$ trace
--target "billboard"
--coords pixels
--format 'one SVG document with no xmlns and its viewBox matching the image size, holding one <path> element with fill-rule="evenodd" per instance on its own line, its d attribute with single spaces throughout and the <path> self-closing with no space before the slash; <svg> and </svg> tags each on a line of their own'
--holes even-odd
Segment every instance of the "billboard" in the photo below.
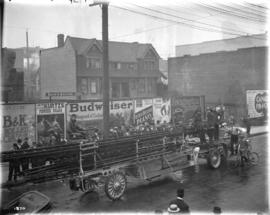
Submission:
<svg viewBox="0 0 270 215">
<path fill-rule="evenodd" d="M 92 102 L 87 102 L 71 103 L 67 104 L 67 126 L 68 132 L 71 132 L 69 125 L 71 121 L 71 117 L 75 117 L 78 125 L 82 128 L 88 129 L 93 127 L 102 128 L 103 112 L 103 103 L 100 101 L 94 101 Z M 132 123 L 133 119 L 133 100 L 124 100 L 122 101 L 110 101 L 110 123 L 109 127 L 120 126 L 124 124 L 127 125 Z"/>
<path fill-rule="evenodd" d="M 12 148 L 12 144 L 18 141 L 16 140 L 18 139 L 23 139 L 27 137 L 28 137 L 30 146 L 35 140 L 35 105 L 33 104 L 22 104 L 18 105 L 2 105 L 2 124 L 1 145 L 2 151 L 10 150 Z"/>
<path fill-rule="evenodd" d="M 135 125 L 140 125 L 145 123 L 143 122 L 146 122 L 150 120 L 153 120 L 153 99 L 137 99 L 135 100 L 134 117 L 134 121 Z"/>
<path fill-rule="evenodd" d="M 171 118 L 171 101 L 170 99 L 154 98 L 153 101 L 153 115 L 155 123 L 157 123 L 158 120 L 160 123 L 169 122 L 170 122 Z"/>
<path fill-rule="evenodd" d="M 175 96 L 171 98 L 171 115 L 173 122 L 187 122 L 190 120 L 189 119 L 193 118 L 196 111 L 199 110 L 203 113 L 204 111 L 204 102 L 203 96 Z"/>
<path fill-rule="evenodd" d="M 263 117 L 268 114 L 267 113 L 268 108 L 267 106 L 268 94 L 267 90 L 247 90 L 247 103 L 248 117 L 251 118 L 256 118 Z"/>
<path fill-rule="evenodd" d="M 36 108 L 37 136 L 37 141 L 40 143 L 48 143 L 51 141 L 63 138 L 65 138 L 65 103 L 43 103 L 41 104 L 36 104 Z"/>
</svg>

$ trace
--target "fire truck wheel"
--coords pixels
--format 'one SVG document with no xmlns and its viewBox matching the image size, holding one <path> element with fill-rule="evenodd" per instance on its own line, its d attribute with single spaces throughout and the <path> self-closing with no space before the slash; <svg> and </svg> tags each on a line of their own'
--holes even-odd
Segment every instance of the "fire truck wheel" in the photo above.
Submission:
<svg viewBox="0 0 270 215">
<path fill-rule="evenodd" d="M 213 150 L 209 152 L 209 155 L 207 161 L 208 165 L 212 168 L 215 169 L 219 168 L 219 167 L 221 163 L 221 155 L 219 151 L 220 150 Z"/>
<path fill-rule="evenodd" d="M 123 194 L 124 194 L 127 184 L 126 178 L 124 174 L 120 172 L 115 172 L 108 176 L 108 177 L 105 183 L 105 192 L 109 199 L 110 198 L 112 200 L 116 200 L 120 199 Z"/>
</svg>

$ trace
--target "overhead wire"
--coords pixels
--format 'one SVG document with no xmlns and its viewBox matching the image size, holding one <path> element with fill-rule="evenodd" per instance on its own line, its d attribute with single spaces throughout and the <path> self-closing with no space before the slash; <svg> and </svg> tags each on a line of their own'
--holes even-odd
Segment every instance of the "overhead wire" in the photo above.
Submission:
<svg viewBox="0 0 270 215">
<path fill-rule="evenodd" d="M 245 8 L 256 13 L 262 13 L 266 15 L 268 14 L 264 11 L 256 9 L 253 7 L 246 6 L 248 5 L 246 4 L 244 5 L 239 3 L 235 3 L 235 5 L 239 5 L 240 7 Z"/>
<path fill-rule="evenodd" d="M 149 8 L 144 7 L 139 5 L 134 4 L 130 4 L 144 9 L 151 11 L 165 15 L 170 16 L 177 18 L 179 18 L 185 20 L 185 21 L 194 23 L 204 25 L 215 28 L 220 29 L 220 26 L 217 26 L 212 24 L 201 22 L 197 20 L 189 19 L 179 16 L 178 16 L 171 14 L 161 11 Z M 223 27 L 224 30 L 235 32 L 240 32 L 238 33 L 244 34 L 242 33 L 246 34 L 246 32 L 244 32 L 233 29 Z"/>
<path fill-rule="evenodd" d="M 265 22 L 266 17 L 261 15 L 260 14 L 249 11 L 242 10 L 242 9 L 230 6 L 223 4 L 218 3 L 218 5 L 220 5 L 222 7 L 228 8 L 228 10 L 232 10 L 236 12 L 241 14 L 241 13 L 246 15 L 248 13 L 250 15 L 254 16 L 256 19 L 256 15 L 258 19 L 260 16 Z"/>
<path fill-rule="evenodd" d="M 245 1 L 245 3 L 246 3 L 254 7 L 260 8 L 263 9 L 269 10 L 269 8 L 261 5 L 255 4 L 248 2 Z"/>
<path fill-rule="evenodd" d="M 162 26 L 154 28 L 146 29 L 147 30 L 142 30 L 138 32 L 128 34 L 116 36 L 114 36 L 110 39 L 120 38 L 124 37 L 131 36 L 138 34 L 140 34 L 146 32 L 152 31 L 164 28 L 166 28 L 177 25 L 179 24 L 177 23 L 173 24 L 167 25 L 166 26 Z M 206 16 L 200 16 L 201 18 L 196 21 L 208 18 L 216 15 L 217 14 L 218 14 L 220 13 L 216 13 L 214 14 L 213 14 Z"/>
<path fill-rule="evenodd" d="M 211 14 L 209 17 L 211 16 L 215 16 L 219 14 L 221 14 L 221 12 L 217 12 L 215 11 L 214 15 L 213 13 L 209 13 Z M 253 25 L 253 30 L 262 31 L 265 29 L 261 29 L 260 27 L 260 29 L 254 26 Z M 241 19 L 240 21 L 242 21 L 242 22 L 245 26 L 242 27 L 245 28 L 246 28 L 246 25 L 244 24 L 250 24 L 245 21 L 244 23 Z M 181 13 L 180 11 L 176 10 L 171 10 L 174 11 L 180 13 Z M 204 19 L 203 17 L 202 19 L 195 20 L 193 21 L 198 21 Z M 236 25 L 241 27 L 242 26 L 238 23 L 236 23 L 238 24 Z M 248 32 L 242 32 L 245 34 Z M 168 8 L 167 9 L 170 10 L 172 9 Z M 208 17 L 204 17 L 207 18 L 208 18 Z M 262 28 L 261 24 L 260 25 Z M 161 7 L 163 8 L 165 7 Z M 165 8 L 166 10 L 166 6 Z M 218 16 L 217 18 L 219 18 Z"/>
<path fill-rule="evenodd" d="M 146 13 L 139 11 L 134 10 L 123 7 L 118 6 L 114 5 L 113 6 L 113 7 L 128 11 L 134 13 L 143 15 L 151 17 L 155 19 L 157 19 L 165 21 L 172 22 L 183 25 L 199 30 L 205 30 L 205 31 L 221 33 L 222 31 L 214 29 L 204 28 L 206 27 L 201 27 L 194 25 L 182 22 L 179 21 L 166 18 L 164 18 L 154 15 Z M 239 36 L 239 34 L 226 32 L 227 34 Z"/>
<path fill-rule="evenodd" d="M 209 9 L 213 11 L 218 11 L 226 15 L 237 17 L 243 19 L 245 19 L 245 21 L 249 20 L 249 21 L 265 23 L 265 21 L 258 19 L 257 19 L 250 17 L 237 14 L 232 12 L 225 9 L 220 8 L 218 7 L 203 3 L 199 2 L 194 3 L 202 7 Z"/>
<path fill-rule="evenodd" d="M 152 18 L 161 20 L 171 22 L 193 28 L 199 30 L 218 33 L 223 33 L 229 35 L 240 36 L 244 36 L 248 35 L 246 33 L 245 35 L 234 32 L 222 31 L 223 30 L 212 29 L 200 26 L 193 25 L 188 23 L 181 22 L 179 21 L 166 18 L 158 16 L 151 14 L 150 14 L 140 11 L 133 10 L 129 8 L 117 6 L 118 5 L 110 5 L 112 6 L 119 9 L 128 11 L 134 13 L 139 14 L 150 17 Z M 256 39 L 262 40 L 266 40 L 263 38 L 257 37 L 250 35 Z"/>
</svg>

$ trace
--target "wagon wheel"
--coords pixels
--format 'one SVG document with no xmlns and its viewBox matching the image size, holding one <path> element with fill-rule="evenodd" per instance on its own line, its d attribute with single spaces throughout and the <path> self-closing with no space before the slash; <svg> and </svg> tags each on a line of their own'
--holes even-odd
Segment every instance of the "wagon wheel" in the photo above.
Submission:
<svg viewBox="0 0 270 215">
<path fill-rule="evenodd" d="M 108 177 L 105 183 L 105 192 L 108 197 L 113 200 L 116 200 L 120 198 L 123 194 L 126 188 L 127 182 L 126 183 L 126 178 L 124 174 L 120 172 L 116 172 L 114 173 Z"/>
<path fill-rule="evenodd" d="M 219 167 L 221 163 L 221 155 L 219 151 L 220 150 L 213 150 L 209 152 L 209 156 L 208 157 L 207 162 L 210 167 L 215 169 Z"/>
</svg>

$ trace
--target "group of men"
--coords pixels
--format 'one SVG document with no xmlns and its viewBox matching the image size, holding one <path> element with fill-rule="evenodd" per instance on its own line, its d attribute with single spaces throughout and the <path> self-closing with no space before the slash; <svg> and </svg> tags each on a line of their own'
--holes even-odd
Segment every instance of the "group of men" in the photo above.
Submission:
<svg viewBox="0 0 270 215">
<path fill-rule="evenodd" d="M 200 110 L 197 110 L 194 115 L 193 120 L 193 126 L 195 129 L 196 133 L 197 133 L 201 143 L 206 143 L 206 139 L 205 135 L 207 134 L 208 138 L 209 138 L 209 142 L 211 142 L 214 140 L 218 140 L 219 138 L 219 126 L 221 123 L 223 119 L 223 112 L 216 111 L 215 109 L 209 107 L 207 108 L 206 117 L 206 121 L 202 120 L 202 115 Z"/>
<path fill-rule="evenodd" d="M 169 123 L 166 122 L 162 123 L 159 121 L 157 121 L 156 125 L 152 119 L 150 120 L 145 122 L 141 124 L 136 126 L 130 125 L 125 125 L 123 124 L 119 126 L 114 126 L 109 129 L 110 138 L 117 138 L 146 133 L 148 132 L 161 131 L 167 128 L 169 124 Z M 87 135 L 88 130 L 84 128 L 78 124 L 76 115 L 74 114 L 72 115 L 71 116 L 70 121 L 68 127 L 68 133 L 70 137 L 75 136 L 73 137 L 84 138 L 88 138 Z M 98 140 L 102 138 L 102 135 L 99 129 L 95 128 L 93 128 L 89 130 L 93 130 L 93 135 L 90 137 L 93 139 Z"/>
<path fill-rule="evenodd" d="M 9 170 L 8 181 L 11 181 L 13 177 L 14 181 L 16 181 L 18 176 L 22 174 L 20 170 L 20 166 L 22 170 L 22 172 L 28 169 L 29 165 L 29 160 L 24 158 L 23 158 L 19 160 L 15 159 L 10 161 L 9 166 Z M 14 151 L 25 150 L 30 148 L 30 146 L 28 142 L 28 138 L 27 137 L 23 139 L 25 140 L 23 141 L 20 139 L 18 139 L 16 143 L 14 143 L 11 150 Z"/>
</svg>

